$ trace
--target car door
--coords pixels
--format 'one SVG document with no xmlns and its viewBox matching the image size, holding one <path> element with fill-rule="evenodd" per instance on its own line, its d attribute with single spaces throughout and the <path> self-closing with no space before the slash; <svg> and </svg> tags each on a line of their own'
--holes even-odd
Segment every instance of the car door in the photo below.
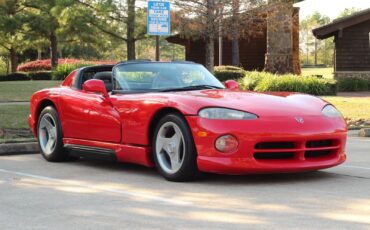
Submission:
<svg viewBox="0 0 370 230">
<path fill-rule="evenodd" d="M 87 92 L 78 89 L 68 88 L 63 93 L 59 101 L 60 109 L 62 110 L 61 114 L 61 118 L 64 138 L 71 138 L 96 141 L 115 143 L 119 143 L 121 140 L 121 124 L 118 113 L 109 101 L 101 95 Z"/>
</svg>

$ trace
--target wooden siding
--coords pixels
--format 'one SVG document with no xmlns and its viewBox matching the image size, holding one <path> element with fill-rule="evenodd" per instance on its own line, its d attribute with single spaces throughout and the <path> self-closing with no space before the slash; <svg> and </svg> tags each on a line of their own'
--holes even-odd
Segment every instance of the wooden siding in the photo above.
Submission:
<svg viewBox="0 0 370 230">
<path fill-rule="evenodd" d="M 342 32 L 338 32 L 335 37 L 336 51 L 336 71 L 370 71 L 370 40 L 369 36 L 370 30 L 370 20 L 347 28 L 344 28 Z"/>
</svg>

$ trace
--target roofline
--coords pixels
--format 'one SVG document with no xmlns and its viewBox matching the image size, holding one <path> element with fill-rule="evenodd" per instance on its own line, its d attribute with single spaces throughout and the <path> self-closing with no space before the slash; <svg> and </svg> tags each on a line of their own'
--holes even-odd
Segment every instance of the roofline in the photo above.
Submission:
<svg viewBox="0 0 370 230">
<path fill-rule="evenodd" d="M 324 39 L 328 38 L 337 34 L 337 32 L 346 28 L 359 24 L 368 20 L 370 20 L 370 8 L 363 10 L 348 16 L 333 21 L 333 22 L 313 30 L 312 31 L 315 37 L 319 39 Z"/>
</svg>

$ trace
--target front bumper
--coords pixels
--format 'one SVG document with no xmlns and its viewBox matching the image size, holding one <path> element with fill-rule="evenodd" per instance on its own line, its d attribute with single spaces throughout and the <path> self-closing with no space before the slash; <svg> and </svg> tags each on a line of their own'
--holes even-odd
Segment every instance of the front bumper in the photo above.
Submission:
<svg viewBox="0 0 370 230">
<path fill-rule="evenodd" d="M 312 171 L 332 167 L 342 163 L 346 160 L 345 149 L 347 134 L 346 123 L 341 119 L 337 118 L 315 117 L 305 117 L 305 124 L 297 123 L 294 117 L 280 117 L 260 118 L 256 120 L 244 121 L 225 121 L 204 119 L 197 116 L 188 116 L 187 120 L 191 128 L 195 143 L 198 155 L 197 160 L 198 170 L 205 172 L 210 172 L 224 174 L 256 174 L 297 172 Z M 234 152 L 227 154 L 221 153 L 214 148 L 214 143 L 218 137 L 226 134 L 233 134 L 239 141 L 239 148 Z M 260 148 L 265 144 L 267 147 Z"/>
<path fill-rule="evenodd" d="M 34 135 L 36 136 L 36 123 L 31 114 L 30 114 L 28 118 L 28 123 L 31 130 Z"/>
</svg>

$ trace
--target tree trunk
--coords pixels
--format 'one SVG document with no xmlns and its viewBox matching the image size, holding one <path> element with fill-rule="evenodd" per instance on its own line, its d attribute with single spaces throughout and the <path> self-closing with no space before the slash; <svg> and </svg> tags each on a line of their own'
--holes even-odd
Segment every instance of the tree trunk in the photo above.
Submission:
<svg viewBox="0 0 370 230">
<path fill-rule="evenodd" d="M 55 69 L 58 65 L 58 43 L 56 34 L 53 32 L 50 36 L 49 40 L 50 40 L 51 59 L 51 63 L 52 69 Z"/>
<path fill-rule="evenodd" d="M 318 62 L 318 57 L 317 53 L 318 45 L 317 39 L 315 37 L 314 47 L 315 45 L 314 56 L 314 65 L 317 66 Z"/>
<path fill-rule="evenodd" d="M 11 69 L 10 67 L 11 73 L 15 73 L 17 71 L 18 63 L 18 56 L 14 48 L 11 48 L 9 51 L 10 61 Z"/>
<path fill-rule="evenodd" d="M 240 66 L 240 62 L 239 47 L 239 40 L 237 39 L 233 39 L 232 44 L 232 65 L 235 66 Z"/>
<path fill-rule="evenodd" d="M 239 1 L 241 0 L 233 0 L 232 3 L 232 9 L 233 13 L 232 20 L 232 65 L 235 66 L 239 66 L 240 64 L 239 45 L 239 19 L 240 2 Z"/>
<path fill-rule="evenodd" d="M 9 64 L 10 66 L 9 57 L 10 56 L 6 56 L 6 74 L 8 75 L 10 71 Z"/>
<path fill-rule="evenodd" d="M 37 59 L 40 60 L 42 59 L 42 49 L 43 48 L 39 47 L 37 49 L 38 56 Z"/>
<path fill-rule="evenodd" d="M 208 35 L 210 36 L 207 36 L 206 45 L 206 63 L 205 61 L 206 67 L 209 71 L 213 73 L 214 71 L 214 45 L 215 45 L 214 41 L 214 37 L 212 35 Z"/>
<path fill-rule="evenodd" d="M 215 11 L 215 4 L 214 0 L 207 0 L 207 12 L 206 39 L 206 52 L 205 59 L 206 67 L 209 71 L 213 73 L 214 71 L 214 56 L 215 50 L 214 51 L 215 40 L 214 42 L 216 30 Z"/>
<path fill-rule="evenodd" d="M 135 23 L 136 17 L 135 4 L 136 0 L 127 0 L 128 9 L 127 22 L 127 59 L 130 60 L 135 60 L 136 58 L 136 53 L 135 42 L 136 44 L 135 35 Z"/>
</svg>

